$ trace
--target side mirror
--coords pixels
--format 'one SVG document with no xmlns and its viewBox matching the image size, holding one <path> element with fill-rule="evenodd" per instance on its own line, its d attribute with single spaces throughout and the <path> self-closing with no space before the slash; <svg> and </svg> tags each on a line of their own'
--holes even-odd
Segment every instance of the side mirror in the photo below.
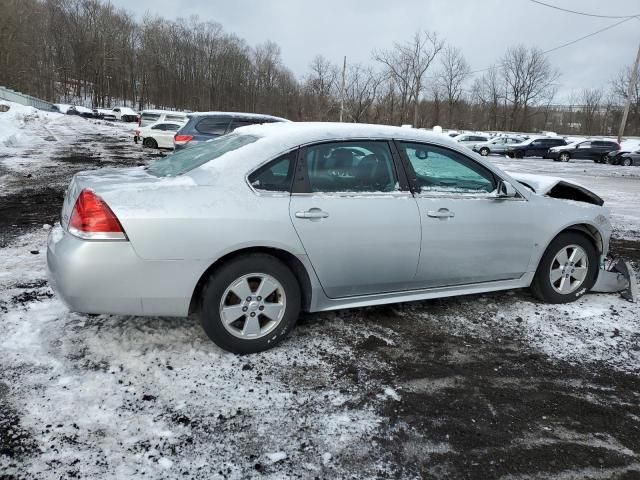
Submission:
<svg viewBox="0 0 640 480">
<path fill-rule="evenodd" d="M 513 198 L 517 196 L 517 192 L 515 188 L 507 181 L 501 180 L 498 184 L 496 198 Z"/>
</svg>

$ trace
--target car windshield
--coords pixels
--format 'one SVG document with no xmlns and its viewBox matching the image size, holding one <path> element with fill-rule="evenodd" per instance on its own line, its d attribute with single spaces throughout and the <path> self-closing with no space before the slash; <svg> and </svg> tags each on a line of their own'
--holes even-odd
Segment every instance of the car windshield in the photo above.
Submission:
<svg viewBox="0 0 640 480">
<path fill-rule="evenodd" d="M 153 175 L 160 177 L 171 177 L 181 175 L 194 169 L 231 151 L 236 150 L 244 146 L 257 141 L 259 137 L 249 135 L 232 134 L 219 137 L 215 139 L 177 152 L 169 155 L 155 162 L 148 167 L 147 171 Z"/>
</svg>

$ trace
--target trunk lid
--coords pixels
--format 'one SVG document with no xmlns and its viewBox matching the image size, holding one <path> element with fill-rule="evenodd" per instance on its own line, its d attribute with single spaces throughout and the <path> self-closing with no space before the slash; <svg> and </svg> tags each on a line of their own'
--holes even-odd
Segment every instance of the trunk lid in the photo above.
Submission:
<svg viewBox="0 0 640 480">
<path fill-rule="evenodd" d="M 73 177 L 67 190 L 63 204 L 61 215 L 61 224 L 63 228 L 67 229 L 70 218 L 77 199 L 81 191 L 87 187 L 102 197 L 118 190 L 127 189 L 132 189 L 147 187 L 155 183 L 162 181 L 163 179 L 151 175 L 142 167 L 134 167 L 121 169 L 115 168 L 105 168 L 100 170 L 79 172 Z"/>
</svg>

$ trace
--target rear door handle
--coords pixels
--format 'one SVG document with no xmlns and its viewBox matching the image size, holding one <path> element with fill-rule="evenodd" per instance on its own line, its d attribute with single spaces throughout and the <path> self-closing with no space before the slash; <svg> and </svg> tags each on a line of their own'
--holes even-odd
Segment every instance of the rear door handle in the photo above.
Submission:
<svg viewBox="0 0 640 480">
<path fill-rule="evenodd" d="M 301 218 L 305 219 L 316 220 L 326 218 L 330 215 L 328 213 L 318 208 L 312 208 L 305 211 L 299 211 L 295 213 L 295 218 Z"/>
<path fill-rule="evenodd" d="M 449 210 L 445 208 L 441 208 L 436 211 L 432 210 L 427 211 L 427 215 L 428 217 L 437 218 L 451 218 L 455 216 L 454 212 L 452 212 Z"/>
</svg>

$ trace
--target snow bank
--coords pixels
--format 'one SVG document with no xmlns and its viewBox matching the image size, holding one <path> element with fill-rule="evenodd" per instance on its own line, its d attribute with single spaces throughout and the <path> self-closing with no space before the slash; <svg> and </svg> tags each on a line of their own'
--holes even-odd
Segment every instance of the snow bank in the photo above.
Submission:
<svg viewBox="0 0 640 480">
<path fill-rule="evenodd" d="M 6 112 L 0 112 L 0 146 L 14 146 L 19 142 L 22 135 L 21 130 L 29 124 L 40 122 L 47 122 L 53 118 L 59 118 L 62 114 L 51 112 L 44 112 L 33 107 L 25 106 L 17 103 L 1 100 L 0 104 L 7 105 L 10 109 Z"/>
</svg>

